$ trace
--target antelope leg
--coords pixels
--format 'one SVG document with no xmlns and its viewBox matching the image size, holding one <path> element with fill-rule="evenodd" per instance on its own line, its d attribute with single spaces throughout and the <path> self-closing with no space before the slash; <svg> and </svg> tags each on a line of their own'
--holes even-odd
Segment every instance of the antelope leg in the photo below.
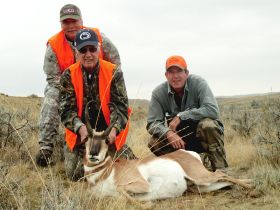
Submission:
<svg viewBox="0 0 280 210">
<path fill-rule="evenodd" d="M 118 187 L 117 191 L 121 194 L 125 196 L 128 200 L 130 202 L 133 204 L 135 204 L 139 206 L 143 209 L 150 209 L 152 206 L 153 205 L 151 201 L 143 202 L 141 202 L 137 200 L 130 196 L 124 188 L 125 187 Z"/>
</svg>

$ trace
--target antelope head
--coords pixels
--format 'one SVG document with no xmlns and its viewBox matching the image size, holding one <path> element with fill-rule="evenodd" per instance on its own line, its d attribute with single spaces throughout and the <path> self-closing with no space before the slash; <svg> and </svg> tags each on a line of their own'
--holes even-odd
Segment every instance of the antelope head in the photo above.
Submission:
<svg viewBox="0 0 280 210">
<path fill-rule="evenodd" d="M 90 124 L 88 105 L 93 101 L 89 101 L 86 106 L 85 111 L 85 117 L 86 125 L 88 133 L 88 139 L 85 145 L 86 147 L 86 153 L 85 157 L 88 162 L 93 165 L 97 165 L 103 161 L 105 160 L 105 159 L 108 155 L 108 145 L 109 141 L 108 140 L 108 136 L 110 132 L 113 127 L 114 123 L 111 123 L 109 127 L 104 131 L 98 132 L 93 129 Z"/>
</svg>

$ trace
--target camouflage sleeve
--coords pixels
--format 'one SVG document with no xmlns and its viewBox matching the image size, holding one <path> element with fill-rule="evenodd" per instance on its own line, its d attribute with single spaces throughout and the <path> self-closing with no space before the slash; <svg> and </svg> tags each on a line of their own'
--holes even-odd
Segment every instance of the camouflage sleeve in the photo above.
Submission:
<svg viewBox="0 0 280 210">
<path fill-rule="evenodd" d="M 117 106 L 117 110 L 113 110 L 110 116 L 110 122 L 114 122 L 116 118 L 117 120 L 114 126 L 115 127 L 116 127 L 118 131 L 119 132 L 125 128 L 128 118 L 128 99 L 124 80 L 123 73 L 118 65 L 115 70 L 114 72 L 113 79 L 111 85 L 111 92 L 110 94 L 111 98 L 111 102 L 115 104 Z"/>
<path fill-rule="evenodd" d="M 48 83 L 51 87 L 60 88 L 60 82 L 59 82 L 61 74 L 58 63 L 57 58 L 55 54 L 50 45 L 48 45 L 46 51 L 44 60 L 44 64 L 43 68 L 45 73 L 47 77 L 46 79 Z"/>
<path fill-rule="evenodd" d="M 61 122 L 63 123 L 65 127 L 74 132 L 77 133 L 79 129 L 83 124 L 77 113 L 78 113 L 77 109 L 75 92 L 74 89 L 73 85 L 71 81 L 70 70 L 68 69 L 63 72 L 63 73 L 60 80 L 61 89 L 60 94 L 60 110 Z"/>
<path fill-rule="evenodd" d="M 108 39 L 104 33 L 101 33 L 102 39 L 103 55 L 103 59 L 110 62 L 114 64 L 116 64 L 120 66 L 121 64 L 120 56 L 118 51 L 114 44 L 113 44 L 109 38 Z"/>
</svg>

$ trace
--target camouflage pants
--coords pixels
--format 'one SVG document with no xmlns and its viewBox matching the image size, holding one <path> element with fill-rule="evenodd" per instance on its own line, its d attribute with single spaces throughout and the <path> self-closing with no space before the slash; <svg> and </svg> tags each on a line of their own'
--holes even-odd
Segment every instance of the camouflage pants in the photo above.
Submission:
<svg viewBox="0 0 280 210">
<path fill-rule="evenodd" d="M 219 121 L 206 118 L 198 122 L 190 121 L 184 121 L 178 126 L 177 131 L 178 135 L 183 139 L 186 144 L 185 147 L 186 150 L 194 151 L 200 153 L 206 153 L 211 164 L 212 170 L 214 171 L 217 169 L 223 169 L 228 167 L 224 146 L 224 132 L 222 123 Z M 157 139 L 152 137 L 148 145 L 148 146 L 153 153 L 158 156 L 172 152 L 176 150 L 170 144 L 165 137 Z"/>
<path fill-rule="evenodd" d="M 39 121 L 39 141 L 40 149 L 42 149 L 53 150 L 54 144 L 58 136 L 59 124 L 60 124 L 59 105 L 59 89 L 57 88 L 52 87 L 48 84 L 45 89 L 44 95 L 45 95 L 41 110 Z"/>
<path fill-rule="evenodd" d="M 83 177 L 84 175 L 83 160 L 85 149 L 85 145 L 80 145 L 76 146 L 72 152 L 71 152 L 66 144 L 65 143 L 64 149 L 64 153 L 65 159 L 64 164 L 65 162 L 65 169 L 67 177 L 72 181 L 77 181 Z M 136 158 L 131 149 L 125 144 L 119 151 L 116 151 L 116 149 L 114 145 L 109 145 L 108 153 L 112 158 L 114 160 L 118 158 L 129 159 L 136 159 Z"/>
</svg>

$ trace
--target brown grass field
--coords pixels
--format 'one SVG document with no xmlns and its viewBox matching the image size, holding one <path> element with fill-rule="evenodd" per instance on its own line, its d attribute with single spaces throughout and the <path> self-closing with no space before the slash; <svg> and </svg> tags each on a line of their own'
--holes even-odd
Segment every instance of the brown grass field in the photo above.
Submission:
<svg viewBox="0 0 280 210">
<path fill-rule="evenodd" d="M 249 190 L 245 190 L 235 186 L 230 189 L 225 189 L 205 194 L 186 193 L 183 197 L 158 201 L 154 201 L 151 208 L 156 210 L 167 209 L 177 210 L 182 209 L 280 209 L 280 131 L 280 92 L 262 95 L 218 98 L 221 114 L 221 118 L 225 126 L 225 145 L 230 168 L 229 174 L 239 178 L 253 178 L 254 188 Z M 142 209 L 127 201 L 124 197 L 96 199 L 87 186 L 85 182 L 70 182 L 66 177 L 63 165 L 63 157 L 61 149 L 63 134 L 58 137 L 55 153 L 56 164 L 48 168 L 38 168 L 34 162 L 34 157 L 38 149 L 38 120 L 42 99 L 34 95 L 27 97 L 14 97 L 0 94 L 0 209 L 87 209 L 104 210 Z M 138 157 L 142 158 L 150 154 L 147 145 L 149 136 L 145 129 L 148 101 L 142 100 L 130 100 L 130 105 L 133 109 L 128 143 Z"/>
</svg>

